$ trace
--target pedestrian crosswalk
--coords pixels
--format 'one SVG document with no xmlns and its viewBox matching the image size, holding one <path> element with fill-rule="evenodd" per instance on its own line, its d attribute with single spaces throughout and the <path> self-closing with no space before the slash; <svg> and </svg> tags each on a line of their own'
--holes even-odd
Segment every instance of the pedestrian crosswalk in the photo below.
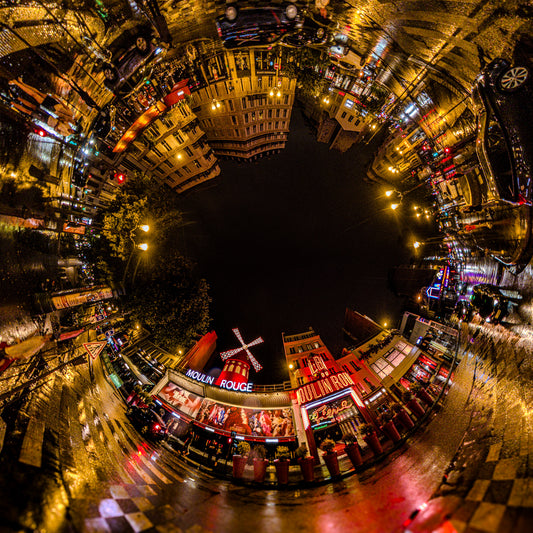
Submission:
<svg viewBox="0 0 533 533">
<path fill-rule="evenodd" d="M 94 365 L 94 381 L 90 377 L 87 366 L 79 367 L 64 374 L 56 374 L 32 394 L 31 400 L 19 414 L 13 426 L 7 424 L 6 431 L 10 445 L 0 450 L 0 466 L 15 456 L 21 470 L 37 479 L 51 477 L 60 469 L 62 482 L 68 496 L 72 512 L 81 521 L 77 525 L 81 531 L 143 531 L 167 520 L 176 520 L 176 509 L 168 506 L 159 496 L 168 488 L 185 483 L 185 473 L 173 451 L 144 439 L 132 425 L 126 416 L 122 399 L 113 394 L 114 390 L 106 380 L 99 362 Z M 53 450 L 53 458 L 47 450 Z"/>
</svg>

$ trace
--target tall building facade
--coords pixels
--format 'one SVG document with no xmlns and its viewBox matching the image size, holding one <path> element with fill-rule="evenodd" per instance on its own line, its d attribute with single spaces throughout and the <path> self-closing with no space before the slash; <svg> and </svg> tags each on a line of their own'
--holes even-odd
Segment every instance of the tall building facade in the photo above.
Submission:
<svg viewBox="0 0 533 533">
<path fill-rule="evenodd" d="M 219 157 L 242 160 L 250 160 L 277 152 L 283 149 L 287 140 L 296 86 L 296 77 L 289 77 L 287 64 L 289 60 L 287 54 L 251 48 L 245 50 L 225 51 L 222 58 L 218 57 L 218 65 L 223 61 L 223 66 L 213 67 L 209 64 L 203 64 L 204 76 L 208 83 L 193 93 L 191 106 L 198 118 L 200 126 L 205 132 L 214 153 Z M 214 67 L 217 73 L 214 77 Z"/>
</svg>

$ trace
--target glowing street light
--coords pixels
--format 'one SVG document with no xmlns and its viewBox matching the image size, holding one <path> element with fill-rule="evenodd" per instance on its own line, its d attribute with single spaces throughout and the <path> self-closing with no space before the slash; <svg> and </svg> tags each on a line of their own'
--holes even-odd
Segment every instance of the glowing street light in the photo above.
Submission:
<svg viewBox="0 0 533 533">
<path fill-rule="evenodd" d="M 422 244 L 418 241 L 416 241 L 413 243 L 413 247 L 416 249 L 418 249 L 421 245 Z"/>
<path fill-rule="evenodd" d="M 140 243 L 142 244 L 138 244 L 137 247 L 142 250 L 145 251 L 148 249 L 148 244 L 146 243 Z"/>
<path fill-rule="evenodd" d="M 145 224 L 145 225 L 138 226 L 140 227 L 138 228 L 145 232 L 149 232 L 150 228 L 150 226 Z"/>
<path fill-rule="evenodd" d="M 392 205 L 390 206 L 392 210 L 396 210 L 399 206 L 401 204 L 397 203 L 392 203 L 394 204 L 390 204 Z"/>
</svg>

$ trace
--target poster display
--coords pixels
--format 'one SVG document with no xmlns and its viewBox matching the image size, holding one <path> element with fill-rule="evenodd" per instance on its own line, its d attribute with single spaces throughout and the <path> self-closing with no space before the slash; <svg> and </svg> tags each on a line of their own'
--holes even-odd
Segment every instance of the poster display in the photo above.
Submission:
<svg viewBox="0 0 533 533">
<path fill-rule="evenodd" d="M 169 381 L 161 390 L 158 394 L 160 398 L 176 409 L 193 418 L 197 416 L 201 406 L 203 398 L 178 386 L 177 384 Z"/>
<path fill-rule="evenodd" d="M 225 430 L 230 432 L 234 431 L 240 434 L 255 436 L 274 437 L 287 437 L 294 436 L 294 426 L 292 416 L 292 410 L 288 408 L 284 409 L 253 409 L 218 403 L 205 398 L 197 418 L 197 421 L 213 427 Z"/>
<path fill-rule="evenodd" d="M 293 437 L 295 433 L 291 408 L 261 409 L 247 408 L 220 403 L 197 395 L 182 388 L 172 382 L 168 382 L 158 394 L 161 399 L 173 407 L 201 423 L 211 427 L 244 435 L 268 437 Z"/>
<path fill-rule="evenodd" d="M 78 306 L 86 303 L 93 302 L 105 299 L 113 298 L 113 293 L 110 287 L 103 287 L 105 288 L 94 289 L 67 294 L 53 296 L 51 299 L 52 304 L 56 310 L 66 309 L 66 308 Z"/>
</svg>

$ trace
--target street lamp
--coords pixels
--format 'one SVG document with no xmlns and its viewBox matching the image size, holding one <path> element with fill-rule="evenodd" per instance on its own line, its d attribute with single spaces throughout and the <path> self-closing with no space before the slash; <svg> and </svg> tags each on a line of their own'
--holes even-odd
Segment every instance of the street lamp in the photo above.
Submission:
<svg viewBox="0 0 533 533">
<path fill-rule="evenodd" d="M 390 206 L 392 210 L 396 210 L 400 205 L 400 203 L 392 203 L 391 206 Z"/>
<path fill-rule="evenodd" d="M 131 229 L 129 233 L 129 237 L 133 244 L 133 247 L 131 251 L 123 274 L 122 281 L 123 285 L 125 282 L 127 273 L 134 253 L 136 249 L 139 249 L 145 252 L 148 248 L 148 244 L 144 243 L 136 244 L 134 236 L 135 232 L 139 229 L 144 232 L 148 233 L 150 229 L 150 225 L 144 224 L 135 227 Z M 135 272 L 136 274 L 137 269 L 136 267 Z M 138 268 L 138 262 L 137 265 Z"/>
</svg>

